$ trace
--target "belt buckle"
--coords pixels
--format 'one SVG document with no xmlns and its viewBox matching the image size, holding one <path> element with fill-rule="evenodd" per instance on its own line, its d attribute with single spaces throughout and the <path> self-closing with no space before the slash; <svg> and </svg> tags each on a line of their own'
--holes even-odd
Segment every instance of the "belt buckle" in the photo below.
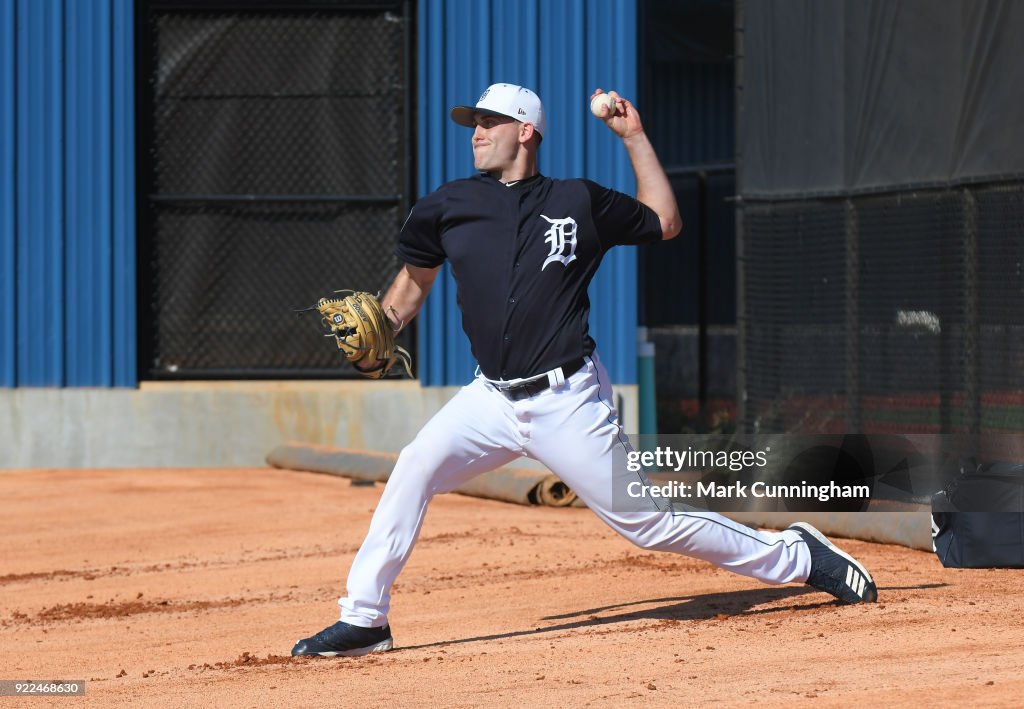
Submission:
<svg viewBox="0 0 1024 709">
<path fill-rule="evenodd" d="M 560 366 L 518 384 L 503 386 L 494 382 L 490 382 L 495 389 L 512 401 L 517 401 L 527 397 L 536 395 L 552 387 L 552 378 L 557 382 L 554 386 L 561 386 L 573 373 L 566 373 L 566 364 Z M 527 392 L 525 397 L 517 396 L 521 392 Z"/>
<path fill-rule="evenodd" d="M 498 387 L 498 391 L 511 401 L 518 401 L 533 395 L 532 390 L 535 383 L 531 381 L 504 387 Z M 521 394 L 525 392 L 525 397 Z"/>
<path fill-rule="evenodd" d="M 498 390 L 504 397 L 511 401 L 517 401 L 520 399 L 516 396 L 522 387 L 521 386 L 517 386 L 502 388 Z"/>
</svg>

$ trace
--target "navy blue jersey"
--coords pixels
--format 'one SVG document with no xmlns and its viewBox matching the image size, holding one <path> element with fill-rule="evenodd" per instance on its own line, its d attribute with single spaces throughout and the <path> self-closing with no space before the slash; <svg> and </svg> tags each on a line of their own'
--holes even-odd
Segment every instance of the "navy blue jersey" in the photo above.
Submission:
<svg viewBox="0 0 1024 709">
<path fill-rule="evenodd" d="M 515 379 L 536 375 L 593 352 L 595 344 L 588 332 L 589 300 L 586 290 L 606 251 L 615 245 L 649 243 L 662 239 L 659 216 L 632 197 L 582 179 L 558 180 L 536 175 L 510 188 L 489 175 L 480 175 L 447 183 L 416 203 L 402 229 L 395 251 L 401 261 L 415 266 L 433 268 L 448 260 L 452 267 L 465 331 L 484 376 L 494 379 Z"/>
</svg>

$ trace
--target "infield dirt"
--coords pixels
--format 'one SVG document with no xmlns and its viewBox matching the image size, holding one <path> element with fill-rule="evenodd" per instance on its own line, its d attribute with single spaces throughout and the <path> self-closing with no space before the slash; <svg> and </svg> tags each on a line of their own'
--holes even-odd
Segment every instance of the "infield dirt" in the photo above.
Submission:
<svg viewBox="0 0 1024 709">
<path fill-rule="evenodd" d="M 635 549 L 584 509 L 529 508 L 453 495 L 435 498 L 418 544 L 395 589 L 391 619 L 397 650 L 360 659 L 289 658 L 292 643 L 334 622 L 347 568 L 365 532 L 382 487 L 356 487 L 337 477 L 268 469 L 213 470 L 42 470 L 0 472 L 0 518 L 5 560 L 0 572 L 0 679 L 85 679 L 85 697 L 33 698 L 31 706 L 155 706 L 296 707 L 445 706 L 795 705 L 840 706 L 1020 706 L 1024 695 L 1024 570 L 944 570 L 932 553 L 848 540 L 838 543 L 869 566 L 879 586 L 879 604 L 844 607 L 803 586 L 768 587 L 690 559 Z"/>
</svg>

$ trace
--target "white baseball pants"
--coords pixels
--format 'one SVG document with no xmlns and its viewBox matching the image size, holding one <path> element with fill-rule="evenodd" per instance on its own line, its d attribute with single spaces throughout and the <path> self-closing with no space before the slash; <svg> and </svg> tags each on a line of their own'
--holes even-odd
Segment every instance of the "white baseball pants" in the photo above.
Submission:
<svg viewBox="0 0 1024 709">
<path fill-rule="evenodd" d="M 435 494 L 450 492 L 474 477 L 525 455 L 537 459 L 568 485 L 607 525 L 640 548 L 678 553 L 710 562 L 722 568 L 772 584 L 805 581 L 810 571 L 810 552 L 795 531 L 763 532 L 743 526 L 715 513 L 668 511 L 666 502 L 652 502 L 648 511 L 623 512 L 613 509 L 613 450 L 630 444 L 620 428 L 607 374 L 596 354 L 561 386 L 513 403 L 480 376 L 462 389 L 433 417 L 401 453 L 374 514 L 366 538 L 354 560 L 347 581 L 347 596 L 340 599 L 341 620 L 364 628 L 386 625 L 392 586 L 406 562 L 417 539 L 429 502 Z"/>
</svg>

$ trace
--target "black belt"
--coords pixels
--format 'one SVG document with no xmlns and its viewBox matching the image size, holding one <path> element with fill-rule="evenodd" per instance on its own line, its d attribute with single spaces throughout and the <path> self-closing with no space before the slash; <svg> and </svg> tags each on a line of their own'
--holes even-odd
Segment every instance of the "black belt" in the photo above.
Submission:
<svg viewBox="0 0 1024 709">
<path fill-rule="evenodd" d="M 510 386 L 504 387 L 499 384 L 491 383 L 505 396 L 514 402 L 534 396 L 550 388 L 550 378 L 545 376 L 534 380 Z M 572 375 L 581 369 L 585 364 L 585 359 L 581 357 L 561 365 L 559 368 L 562 370 L 563 378 L 567 380 Z"/>
</svg>

